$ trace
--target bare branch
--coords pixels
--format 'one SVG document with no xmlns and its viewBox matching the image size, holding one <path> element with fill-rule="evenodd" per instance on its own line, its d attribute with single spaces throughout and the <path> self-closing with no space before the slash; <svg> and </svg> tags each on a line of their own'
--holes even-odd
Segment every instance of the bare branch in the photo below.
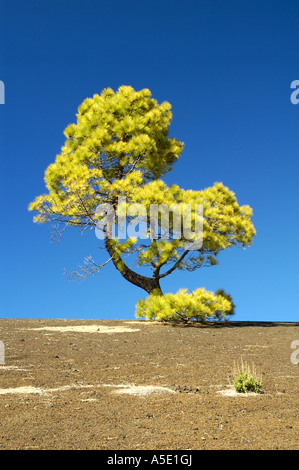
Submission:
<svg viewBox="0 0 299 470">
<path fill-rule="evenodd" d="M 64 269 L 64 273 L 69 281 L 78 281 L 83 280 L 90 275 L 94 275 L 98 273 L 100 270 L 102 268 L 109 263 L 112 259 L 112 257 L 111 257 L 106 261 L 100 265 L 96 264 L 92 257 L 88 256 L 84 258 L 84 262 L 83 265 L 79 265 L 78 264 L 77 269 L 75 269 L 69 273 L 68 273 Z"/>
<path fill-rule="evenodd" d="M 60 228 L 59 229 L 59 224 L 54 225 L 50 227 L 50 243 L 57 244 L 60 242 L 62 235 L 62 234 L 66 229 L 68 227 L 68 223 L 66 223 L 64 227 Z"/>
</svg>

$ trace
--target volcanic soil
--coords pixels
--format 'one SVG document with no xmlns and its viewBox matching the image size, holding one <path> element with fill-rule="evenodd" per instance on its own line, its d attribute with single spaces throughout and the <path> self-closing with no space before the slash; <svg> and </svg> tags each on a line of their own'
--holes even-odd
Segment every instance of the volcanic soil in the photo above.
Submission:
<svg viewBox="0 0 299 470">
<path fill-rule="evenodd" d="M 229 449 L 299 449 L 299 364 L 294 363 L 292 343 L 299 338 L 299 323 L 276 323 L 232 322 L 203 325 L 178 325 L 119 320 L 0 319 L 0 339 L 5 353 L 0 366 L 0 449 L 51 449 L 164 450 Z M 262 393 L 241 394 L 233 390 L 234 370 L 242 361 L 248 363 L 262 381 Z"/>
</svg>

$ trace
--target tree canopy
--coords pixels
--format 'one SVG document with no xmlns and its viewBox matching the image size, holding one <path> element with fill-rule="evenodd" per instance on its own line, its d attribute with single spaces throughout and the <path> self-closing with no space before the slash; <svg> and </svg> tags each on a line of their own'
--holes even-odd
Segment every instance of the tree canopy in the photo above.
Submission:
<svg viewBox="0 0 299 470">
<path fill-rule="evenodd" d="M 103 242 L 108 254 L 107 260 L 99 265 L 91 257 L 87 257 L 81 267 L 72 273 L 75 278 L 83 278 L 90 274 L 94 274 L 111 261 L 124 278 L 149 293 L 161 293 L 160 280 L 171 274 L 175 269 L 193 271 L 202 267 L 216 264 L 219 252 L 233 246 L 249 247 L 255 234 L 252 218 L 252 209 L 247 205 L 239 205 L 234 193 L 220 182 L 202 190 L 185 190 L 176 185 L 167 186 L 162 179 L 178 159 L 183 149 L 183 143 L 168 135 L 172 116 L 169 102 L 158 104 L 148 89 L 137 91 L 128 86 L 122 86 L 115 92 L 109 88 L 87 99 L 79 106 L 76 123 L 70 124 L 64 131 L 66 140 L 54 163 L 49 165 L 45 173 L 47 193 L 37 197 L 28 208 L 36 212 L 34 220 L 41 223 L 52 222 L 60 233 L 72 226 L 84 230 L 90 228 L 98 229 L 103 217 L 96 212 L 99 205 L 109 204 L 113 208 L 116 226 L 124 219 L 131 227 L 131 233 L 124 239 L 119 235 L 113 235 L 107 224 L 102 225 Z M 133 223 L 140 206 L 144 209 L 141 217 L 145 237 L 139 238 Z M 191 234 L 196 232 L 197 222 L 200 222 L 201 232 L 200 244 L 190 245 Z M 169 212 L 168 237 L 163 236 L 163 211 Z M 183 229 L 185 220 L 184 211 L 185 206 L 190 208 L 187 233 Z M 155 231 L 150 216 L 152 207 L 158 208 Z M 132 257 L 137 266 L 135 270 L 128 266 L 127 257 Z M 138 272 L 139 267 L 146 267 L 151 274 L 146 276 Z M 203 209 L 199 215 L 195 209 L 199 206 Z M 174 206 L 180 212 L 174 216 Z"/>
</svg>

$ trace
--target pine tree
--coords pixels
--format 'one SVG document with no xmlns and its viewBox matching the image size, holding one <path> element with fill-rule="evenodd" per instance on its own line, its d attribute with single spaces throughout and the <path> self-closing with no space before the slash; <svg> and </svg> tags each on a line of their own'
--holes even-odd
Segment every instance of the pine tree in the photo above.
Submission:
<svg viewBox="0 0 299 470">
<path fill-rule="evenodd" d="M 78 108 L 77 122 L 68 126 L 64 132 L 66 140 L 54 163 L 50 164 L 45 173 L 45 181 L 48 192 L 36 198 L 28 207 L 35 212 L 34 222 L 55 224 L 60 235 L 67 227 L 76 227 L 83 231 L 91 227 L 101 232 L 104 246 L 109 256 L 104 263 L 98 264 L 90 257 L 85 258 L 84 264 L 70 274 L 75 278 L 82 278 L 98 272 L 110 261 L 126 280 L 143 289 L 149 294 L 162 295 L 160 281 L 176 270 L 194 271 L 199 268 L 216 264 L 219 252 L 233 246 L 249 247 L 256 232 L 251 220 L 252 210 L 248 205 L 239 206 L 235 194 L 219 182 L 203 190 L 184 190 L 176 185 L 167 186 L 162 179 L 178 159 L 183 149 L 183 143 L 169 136 L 169 128 L 172 118 L 171 107 L 168 101 L 158 104 L 148 89 L 137 91 L 128 86 L 122 86 L 115 92 L 109 88 L 85 100 Z M 129 224 L 131 229 L 129 236 L 124 239 L 120 234 L 114 235 L 110 225 L 98 208 L 107 205 L 112 208 L 115 224 L 120 230 L 120 222 Z M 139 237 L 135 218 L 141 207 L 143 210 L 137 221 L 145 232 L 145 237 Z M 184 207 L 189 207 L 188 231 L 183 230 L 185 220 Z M 199 242 L 195 238 L 197 223 L 201 224 L 201 236 Z M 130 255 L 138 268 L 129 267 L 127 259 Z M 168 215 L 167 237 L 165 237 L 164 214 Z M 146 267 L 149 275 L 139 274 L 138 267 Z M 154 228 L 151 215 L 153 207 L 157 209 Z M 204 291 L 197 290 L 197 299 L 203 299 Z M 215 300 L 215 311 L 219 311 L 219 295 Z M 223 297 L 224 313 L 229 310 Z M 206 316 L 210 316 L 213 309 L 208 308 Z M 198 214 L 196 207 L 202 207 L 202 213 Z"/>
</svg>

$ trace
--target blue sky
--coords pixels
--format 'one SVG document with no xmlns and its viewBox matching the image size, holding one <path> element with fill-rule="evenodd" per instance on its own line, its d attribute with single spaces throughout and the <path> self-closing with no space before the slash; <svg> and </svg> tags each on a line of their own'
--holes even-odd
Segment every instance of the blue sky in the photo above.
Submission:
<svg viewBox="0 0 299 470">
<path fill-rule="evenodd" d="M 291 103 L 291 81 L 299 79 L 299 63 L 297 47 L 299 42 L 299 1 L 181 0 L 105 0 L 41 0 L 3 0 L 1 4 L 0 33 L 0 78 L 5 84 L 5 105 L 0 105 L 1 199 L 2 226 L 1 235 L 1 293 L 0 316 L 19 318 L 133 318 L 136 300 L 145 296 L 145 292 L 123 280 L 113 267 L 107 266 L 101 274 L 82 283 L 70 283 L 64 278 L 63 269 L 70 270 L 88 254 L 100 261 L 105 256 L 94 233 L 81 238 L 76 230 L 65 233 L 59 245 L 50 244 L 49 226 L 34 224 L 27 208 L 30 201 L 45 191 L 43 179 L 44 171 L 55 158 L 64 142 L 63 129 L 74 120 L 78 105 L 87 97 L 101 92 L 103 88 L 130 85 L 136 89 L 149 88 L 157 102 L 170 101 L 174 118 L 169 133 L 185 143 L 184 151 L 166 181 L 189 189 L 202 189 L 219 180 L 234 191 L 240 204 L 249 204 L 254 210 L 253 222 L 258 232 L 251 247 L 245 250 L 236 248 L 221 253 L 218 266 L 201 269 L 193 273 L 175 273 L 162 283 L 163 292 L 176 292 L 181 286 L 192 290 L 200 286 L 215 291 L 219 286 L 231 293 L 236 305 L 236 320 L 298 321 L 298 194 L 299 106 Z"/>
</svg>

